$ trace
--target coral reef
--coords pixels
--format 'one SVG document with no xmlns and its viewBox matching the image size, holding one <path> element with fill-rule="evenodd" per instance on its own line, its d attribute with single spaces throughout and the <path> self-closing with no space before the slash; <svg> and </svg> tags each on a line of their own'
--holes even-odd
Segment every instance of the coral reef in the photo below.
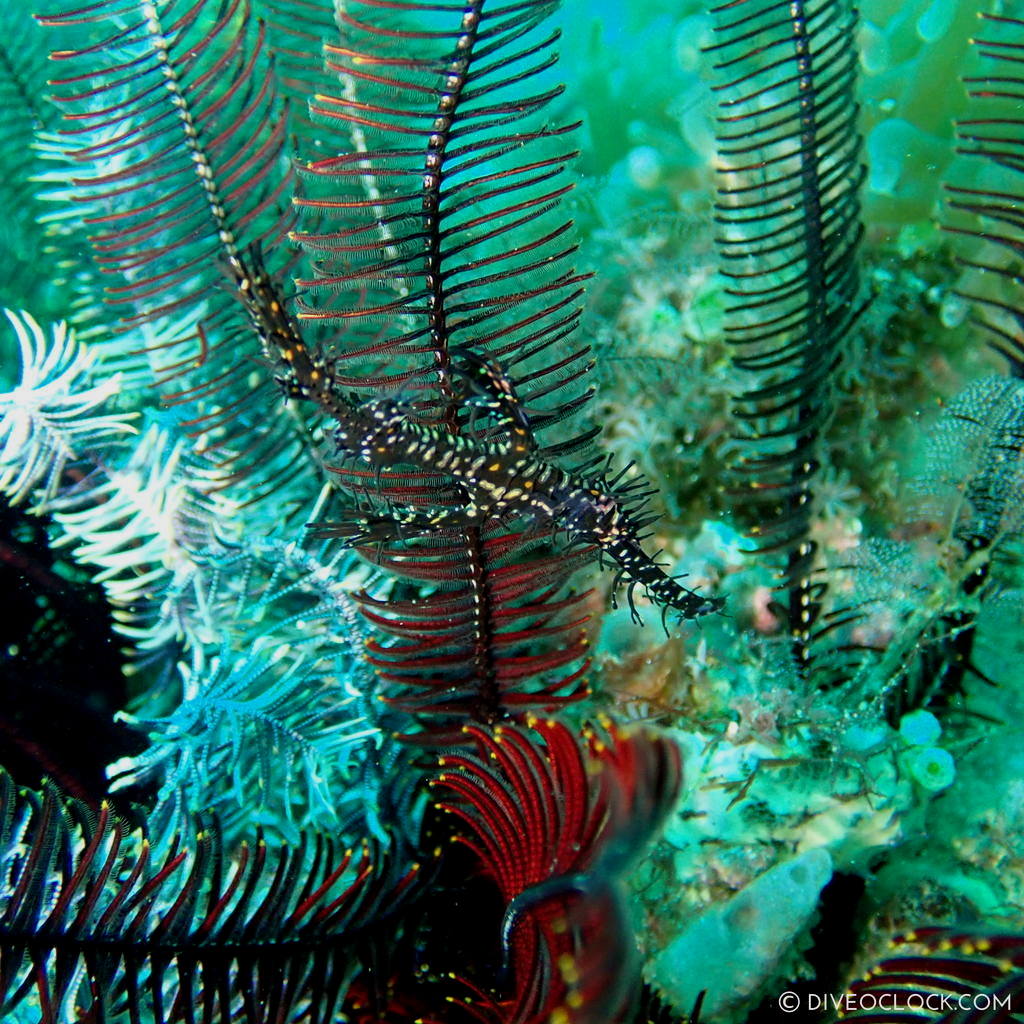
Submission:
<svg viewBox="0 0 1024 1024">
<path fill-rule="evenodd" d="M 4 634 L 0 772 L 0 1016 L 13 1022 L 129 1021 L 594 1024 L 791 1019 L 923 1020 L 1024 997 L 1022 506 L 1024 417 L 1021 173 L 1024 7 L 1016 0 L 701 2 L 546 0 L 142 0 L 36 12 L 4 7 L 0 128 L 7 146 L 5 326 L 0 342 L 0 576 L 19 606 Z M 948 1009 L 925 1000 L 952 990 L 977 1002 Z"/>
</svg>

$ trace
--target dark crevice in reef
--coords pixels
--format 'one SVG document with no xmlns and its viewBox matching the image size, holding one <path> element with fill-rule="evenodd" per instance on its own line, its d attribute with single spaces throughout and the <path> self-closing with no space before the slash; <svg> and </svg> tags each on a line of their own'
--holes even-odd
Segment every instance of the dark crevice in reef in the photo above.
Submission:
<svg viewBox="0 0 1024 1024">
<path fill-rule="evenodd" d="M 836 872 L 821 893 L 817 922 L 811 929 L 812 946 L 805 954 L 806 961 L 813 969 L 813 978 L 781 982 L 747 1018 L 746 1024 L 776 1024 L 782 1020 L 792 1024 L 814 1024 L 834 1019 L 835 1012 L 827 997 L 843 992 L 847 968 L 856 953 L 859 938 L 860 910 L 865 890 L 865 879 L 857 875 Z M 797 1012 L 784 1012 L 777 999 L 782 991 L 796 993 Z"/>
<path fill-rule="evenodd" d="M 43 778 L 51 778 L 71 794 L 93 805 L 103 798 L 107 788 L 105 768 L 112 756 L 137 752 L 145 742 L 114 722 L 114 713 L 128 702 L 120 643 L 113 633 L 110 611 L 101 587 L 88 581 L 85 573 L 57 560 L 49 547 L 46 519 L 31 518 L 0 503 L 0 591 L 4 596 L 5 611 L 0 620 L 0 733 L 0 761 L 19 784 L 38 788 Z"/>
</svg>

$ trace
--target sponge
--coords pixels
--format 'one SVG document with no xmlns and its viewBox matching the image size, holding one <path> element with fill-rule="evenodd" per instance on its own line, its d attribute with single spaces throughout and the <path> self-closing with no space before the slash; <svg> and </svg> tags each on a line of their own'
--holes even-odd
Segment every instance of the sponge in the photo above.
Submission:
<svg viewBox="0 0 1024 1024">
<path fill-rule="evenodd" d="M 767 870 L 729 900 L 706 911 L 655 959 L 652 970 L 654 983 L 674 1006 L 689 1008 L 702 990 L 706 990 L 702 1012 L 710 1019 L 719 1019 L 748 1001 L 767 980 L 774 977 L 780 960 L 813 919 L 821 891 L 832 876 L 832 860 L 827 850 L 819 847 L 805 852 Z"/>
</svg>

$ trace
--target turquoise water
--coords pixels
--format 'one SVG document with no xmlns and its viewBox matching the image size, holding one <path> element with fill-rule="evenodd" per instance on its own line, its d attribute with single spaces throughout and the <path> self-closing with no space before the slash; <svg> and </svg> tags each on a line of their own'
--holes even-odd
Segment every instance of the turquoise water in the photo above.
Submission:
<svg viewBox="0 0 1024 1024">
<path fill-rule="evenodd" d="M 238 1020 L 617 1022 L 908 1019 L 1018 1008 L 1024 883 L 1020 845 L 1024 313 L 1021 165 L 1024 11 L 1017 2 L 604 3 L 480 2 L 163 1 L 37 12 L 0 8 L 0 127 L 6 142 L 0 378 L 0 563 L 5 599 L 0 740 L 0 1013 L 5 1021 Z"/>
</svg>

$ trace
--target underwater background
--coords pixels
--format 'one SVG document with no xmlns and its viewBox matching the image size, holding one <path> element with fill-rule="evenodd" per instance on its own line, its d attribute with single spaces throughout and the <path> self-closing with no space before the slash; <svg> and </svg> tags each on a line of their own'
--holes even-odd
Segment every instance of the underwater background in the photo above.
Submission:
<svg viewBox="0 0 1024 1024">
<path fill-rule="evenodd" d="M 0 132 L 4 140 L 0 357 L 0 667 L 0 1021 L 534 1022 L 1024 1020 L 1024 593 L 1020 567 L 1024 506 L 1024 4 L 999 0 L 734 0 L 730 3 L 555 0 L 111 0 L 73 8 L 0 6 Z"/>
</svg>

